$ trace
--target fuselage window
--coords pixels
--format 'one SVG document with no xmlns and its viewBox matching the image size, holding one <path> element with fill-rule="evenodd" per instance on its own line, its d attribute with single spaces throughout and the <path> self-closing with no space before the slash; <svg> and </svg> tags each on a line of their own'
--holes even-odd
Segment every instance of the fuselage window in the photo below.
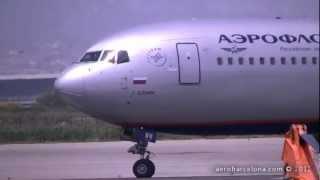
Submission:
<svg viewBox="0 0 320 180">
<path fill-rule="evenodd" d="M 296 63 L 296 57 L 291 57 L 291 62 L 294 66 Z"/>
<path fill-rule="evenodd" d="M 223 63 L 223 59 L 220 57 L 218 57 L 217 60 L 218 65 L 222 65 Z"/>
<path fill-rule="evenodd" d="M 239 57 L 239 59 L 238 60 L 240 65 L 243 65 L 244 63 L 244 58 L 243 57 Z"/>
<path fill-rule="evenodd" d="M 286 58 L 285 57 L 281 57 L 281 64 L 284 65 L 286 64 Z"/>
<path fill-rule="evenodd" d="M 228 64 L 231 65 L 233 64 L 233 59 L 234 58 L 230 57 L 228 59 Z"/>
<path fill-rule="evenodd" d="M 301 62 L 303 65 L 307 64 L 307 58 L 306 57 L 302 57 Z"/>
<path fill-rule="evenodd" d="M 115 51 L 111 50 L 105 50 L 102 56 L 101 61 L 106 61 L 113 64 L 115 63 Z"/>
<path fill-rule="evenodd" d="M 312 64 L 316 65 L 317 63 L 317 57 L 312 57 Z"/>
<path fill-rule="evenodd" d="M 253 57 L 249 57 L 249 63 L 250 65 L 254 65 L 254 58 Z"/>
<path fill-rule="evenodd" d="M 127 51 L 121 50 L 118 52 L 118 57 L 117 62 L 118 64 L 125 63 L 130 61 L 129 56 Z"/>
<path fill-rule="evenodd" d="M 275 65 L 275 57 L 271 57 L 270 59 L 270 63 L 271 65 Z"/>
<path fill-rule="evenodd" d="M 95 51 L 93 52 L 88 52 L 81 58 L 80 62 L 94 62 L 98 61 L 99 57 L 100 57 L 101 51 Z"/>
<path fill-rule="evenodd" d="M 265 58 L 264 57 L 260 57 L 260 64 L 263 65 L 265 64 Z"/>
</svg>

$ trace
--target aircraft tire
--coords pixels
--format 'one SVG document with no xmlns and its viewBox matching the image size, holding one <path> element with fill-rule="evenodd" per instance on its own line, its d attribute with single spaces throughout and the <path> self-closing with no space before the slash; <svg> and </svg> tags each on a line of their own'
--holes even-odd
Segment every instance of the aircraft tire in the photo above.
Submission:
<svg viewBox="0 0 320 180">
<path fill-rule="evenodd" d="M 137 161 L 136 161 L 133 167 L 133 171 L 134 175 L 138 178 L 149 178 L 153 176 L 155 172 L 155 166 L 153 162 L 151 160 L 147 159 L 141 159 Z"/>
</svg>

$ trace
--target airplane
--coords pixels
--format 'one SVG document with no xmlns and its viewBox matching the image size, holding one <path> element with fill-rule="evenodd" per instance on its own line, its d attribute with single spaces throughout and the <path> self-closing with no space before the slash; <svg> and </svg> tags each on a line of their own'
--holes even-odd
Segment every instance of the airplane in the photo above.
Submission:
<svg viewBox="0 0 320 180">
<path fill-rule="evenodd" d="M 81 111 L 97 118 L 122 127 L 124 135 L 136 143 L 128 152 L 140 155 L 140 159 L 133 165 L 133 172 L 136 177 L 140 178 L 153 176 L 155 172 L 155 165 L 150 159 L 150 153 L 147 148 L 149 142 L 156 142 L 156 132 L 167 132 L 179 134 L 198 134 L 202 135 L 219 134 L 250 134 L 283 133 L 288 130 L 289 125 L 295 123 L 307 124 L 310 131 L 317 131 L 319 119 L 319 46 L 320 42 L 319 21 L 300 19 L 268 18 L 256 20 L 252 19 L 242 20 L 213 20 L 161 23 L 142 26 L 107 38 L 89 48 L 81 59 L 63 72 L 60 78 L 55 81 L 55 88 L 58 94 L 62 96 L 65 101 Z"/>
</svg>

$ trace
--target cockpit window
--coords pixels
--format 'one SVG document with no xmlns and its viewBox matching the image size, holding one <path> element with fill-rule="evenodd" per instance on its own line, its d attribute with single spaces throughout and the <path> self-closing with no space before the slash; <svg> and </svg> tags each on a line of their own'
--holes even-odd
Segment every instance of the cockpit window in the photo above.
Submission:
<svg viewBox="0 0 320 180">
<path fill-rule="evenodd" d="M 94 62 L 98 61 L 99 57 L 100 57 L 101 51 L 97 51 L 93 52 L 89 52 L 84 55 L 80 61 L 81 62 Z"/>
<path fill-rule="evenodd" d="M 127 51 L 121 50 L 119 51 L 118 52 L 118 57 L 117 62 L 118 64 L 123 63 L 129 62 L 129 56 Z"/>
<path fill-rule="evenodd" d="M 115 62 L 115 51 L 111 50 L 105 50 L 103 53 L 101 60 L 102 61 L 107 61 L 114 64 Z"/>
</svg>

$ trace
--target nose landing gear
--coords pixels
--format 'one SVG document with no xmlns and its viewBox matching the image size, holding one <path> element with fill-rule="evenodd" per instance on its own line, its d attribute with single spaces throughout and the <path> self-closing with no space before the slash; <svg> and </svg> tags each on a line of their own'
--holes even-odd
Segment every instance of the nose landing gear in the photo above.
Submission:
<svg viewBox="0 0 320 180">
<path fill-rule="evenodd" d="M 141 159 L 137 161 L 136 161 L 133 167 L 133 172 L 137 178 L 149 178 L 153 176 L 155 172 L 155 166 L 153 162 L 151 160 L 147 159 Z"/>
<path fill-rule="evenodd" d="M 137 129 L 132 129 L 132 135 L 133 139 L 136 143 L 136 144 L 129 148 L 128 152 L 133 154 L 137 154 L 140 155 L 140 160 L 136 161 L 134 165 L 133 166 L 133 172 L 137 178 L 149 178 L 153 176 L 155 172 L 155 167 L 154 163 L 150 160 L 150 156 L 151 152 L 147 150 L 148 142 L 152 142 L 155 143 L 156 141 L 156 133 L 155 131 L 142 128 L 135 128 Z"/>
</svg>

